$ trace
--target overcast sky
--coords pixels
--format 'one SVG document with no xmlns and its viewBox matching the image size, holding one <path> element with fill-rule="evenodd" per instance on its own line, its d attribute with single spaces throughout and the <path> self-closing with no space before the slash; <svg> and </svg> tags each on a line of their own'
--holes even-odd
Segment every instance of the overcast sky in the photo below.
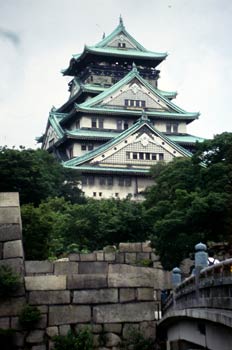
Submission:
<svg viewBox="0 0 232 350">
<path fill-rule="evenodd" d="M 118 24 L 120 14 L 122 14 L 125 26 L 129 33 L 146 48 L 152 51 L 168 52 L 169 56 L 158 68 L 161 70 L 159 84 L 159 88 L 178 92 L 178 98 L 173 102 L 188 112 L 201 112 L 199 120 L 192 123 L 188 128 L 189 133 L 208 138 L 225 131 L 232 132 L 232 124 L 229 105 L 232 98 L 232 47 L 231 43 L 232 29 L 232 0 L 226 0 L 106 0 L 0 0 L 0 145 L 22 145 L 33 148 L 38 147 L 34 139 L 45 131 L 48 114 L 52 106 L 59 107 L 68 99 L 67 83 L 71 79 L 61 75 L 60 70 L 67 67 L 72 54 L 82 52 L 84 44 L 93 45 L 101 39 L 103 31 L 107 34 L 113 31 Z"/>
</svg>

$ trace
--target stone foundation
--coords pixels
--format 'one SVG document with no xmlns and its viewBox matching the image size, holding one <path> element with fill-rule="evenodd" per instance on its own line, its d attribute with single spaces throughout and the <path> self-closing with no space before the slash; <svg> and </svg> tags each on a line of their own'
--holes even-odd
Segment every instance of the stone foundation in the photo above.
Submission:
<svg viewBox="0 0 232 350">
<path fill-rule="evenodd" d="M 84 254 L 71 254 L 68 258 L 52 262 L 48 261 L 24 261 L 22 242 L 20 212 L 18 196 L 15 192 L 6 194 L 0 194 L 0 237 L 1 257 L 0 264 L 8 264 L 23 277 L 23 286 L 20 293 L 0 303 L 0 328 L 6 329 L 11 328 L 15 329 L 14 341 L 17 349 L 22 349 L 26 346 L 32 350 L 45 350 L 52 349 L 52 336 L 57 335 L 65 335 L 71 328 L 78 330 L 87 325 L 94 334 L 95 349 L 119 349 L 121 341 L 128 338 L 131 328 L 139 331 L 146 337 L 156 338 L 156 322 L 160 315 L 160 289 L 170 289 L 170 275 L 161 268 L 157 256 L 148 243 L 120 243 L 118 251 L 113 247 L 107 247 L 100 251 Z M 37 306 L 41 312 L 42 317 L 35 329 L 25 332 L 21 327 L 18 321 L 18 317 L 23 307 L 26 303 Z M 103 334 L 105 345 L 99 344 Z M 148 263 L 154 267 L 148 267 L 140 266 Z"/>
</svg>

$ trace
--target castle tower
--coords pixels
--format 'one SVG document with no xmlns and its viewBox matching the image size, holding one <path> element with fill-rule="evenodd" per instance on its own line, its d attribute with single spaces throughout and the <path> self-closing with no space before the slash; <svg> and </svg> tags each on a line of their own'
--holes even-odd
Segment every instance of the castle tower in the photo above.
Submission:
<svg viewBox="0 0 232 350">
<path fill-rule="evenodd" d="M 93 46 L 85 46 L 82 53 L 73 55 L 68 68 L 62 71 L 63 75 L 70 76 L 71 80 L 69 84 L 70 97 L 60 108 L 51 108 L 45 133 L 39 140 L 42 144 L 42 148 L 55 154 L 65 167 L 76 169 L 82 178 L 82 189 L 86 195 L 97 199 L 114 197 L 119 198 L 124 198 L 129 195 L 138 199 L 146 187 L 152 183 L 149 173 L 150 167 L 159 162 L 169 162 L 175 157 L 190 157 L 196 141 L 200 142 L 204 139 L 187 134 L 187 125 L 199 117 L 199 113 L 187 112 L 176 105 L 171 101 L 177 96 L 176 92 L 161 91 L 158 87 L 159 71 L 156 67 L 167 57 L 167 53 L 159 53 L 147 50 L 130 35 L 125 28 L 121 16 L 119 23 L 115 30 L 107 36 L 103 35 L 102 41 Z"/>
</svg>

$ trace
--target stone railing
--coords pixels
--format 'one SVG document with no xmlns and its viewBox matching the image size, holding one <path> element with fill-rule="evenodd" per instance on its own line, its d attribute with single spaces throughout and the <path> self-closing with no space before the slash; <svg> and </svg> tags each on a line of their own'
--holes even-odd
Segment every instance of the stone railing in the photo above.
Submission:
<svg viewBox="0 0 232 350">
<path fill-rule="evenodd" d="M 121 243 L 117 252 L 113 247 L 107 247 L 101 251 L 85 254 L 71 254 L 68 258 L 55 261 L 24 261 L 22 244 L 20 212 L 17 194 L 2 194 L 0 198 L 0 238 L 1 256 L 0 265 L 9 265 L 20 274 L 25 285 L 10 298 L 0 301 L 0 328 L 4 329 L 13 328 L 15 332 L 14 340 L 16 348 L 20 349 L 25 347 L 32 350 L 43 350 L 52 349 L 52 336 L 57 335 L 65 335 L 71 329 L 77 330 L 84 326 L 90 327 L 94 335 L 95 348 L 101 349 L 99 340 L 104 336 L 105 342 L 104 349 L 119 349 L 121 341 L 127 338 L 131 328 L 137 330 L 147 337 L 156 338 L 156 322 L 160 314 L 160 289 L 170 289 L 170 275 L 162 269 L 157 256 L 148 243 Z M 35 329 L 25 333 L 19 322 L 19 315 L 25 304 L 36 306 L 40 310 L 42 317 Z M 149 264 L 153 267 L 140 266 Z"/>
<path fill-rule="evenodd" d="M 205 268 L 198 273 L 200 274 L 193 275 L 183 281 L 167 299 L 163 309 L 164 313 L 165 312 L 175 309 L 198 308 L 210 308 L 232 310 L 232 259 L 228 259 L 217 264 Z"/>
</svg>

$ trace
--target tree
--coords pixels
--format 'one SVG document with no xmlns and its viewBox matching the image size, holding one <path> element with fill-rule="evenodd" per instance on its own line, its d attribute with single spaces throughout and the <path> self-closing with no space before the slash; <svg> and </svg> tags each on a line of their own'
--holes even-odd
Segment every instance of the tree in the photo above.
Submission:
<svg viewBox="0 0 232 350">
<path fill-rule="evenodd" d="M 33 203 L 37 205 L 45 198 L 59 196 L 64 196 L 74 202 L 83 201 L 81 191 L 77 188 L 78 178 L 75 171 L 65 168 L 55 160 L 55 158 L 42 149 L 34 150 L 21 148 L 20 150 L 12 149 L 5 147 L 0 147 L 0 192 L 19 192 L 21 204 L 29 203 Z"/>
<path fill-rule="evenodd" d="M 189 252 L 193 251 L 194 244 L 200 241 L 214 241 L 231 240 L 232 234 L 231 213 L 232 193 L 231 189 L 232 177 L 231 159 L 232 143 L 232 134 L 224 133 L 211 140 L 198 145 L 198 149 L 196 153 L 193 157 L 188 159 L 178 158 L 167 164 L 155 166 L 152 170 L 155 183 L 147 192 L 145 204 L 148 213 L 153 220 L 153 232 L 151 236 L 154 243 L 160 255 L 164 267 L 170 269 L 179 264 L 182 259 L 188 256 Z"/>
</svg>

